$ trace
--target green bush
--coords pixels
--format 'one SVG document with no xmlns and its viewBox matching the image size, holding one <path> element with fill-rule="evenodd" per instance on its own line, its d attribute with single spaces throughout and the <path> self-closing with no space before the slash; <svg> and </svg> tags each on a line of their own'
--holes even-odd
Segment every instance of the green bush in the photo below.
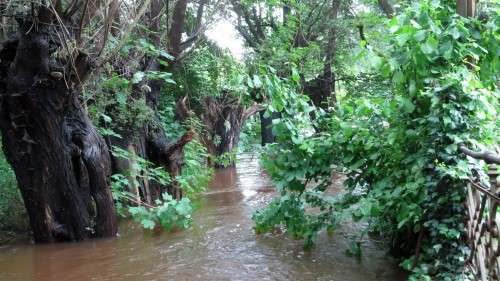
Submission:
<svg viewBox="0 0 500 281">
<path fill-rule="evenodd" d="M 458 145 L 465 144 L 480 150 L 483 145 L 492 146 L 498 142 L 498 124 L 499 93 L 498 89 L 499 13 L 493 13 L 487 22 L 457 16 L 454 7 L 443 2 L 423 0 L 413 4 L 387 23 L 388 41 L 382 52 L 370 46 L 363 50 L 362 61 L 378 78 L 392 82 L 384 89 L 357 85 L 357 89 L 366 88 L 361 95 L 349 95 L 340 100 L 331 116 L 318 114 L 315 120 L 309 120 L 305 113 L 315 110 L 297 98 L 279 98 L 293 96 L 294 92 L 275 84 L 276 93 L 271 98 L 274 107 L 283 114 L 281 119 L 275 121 L 273 130 L 277 135 L 278 143 L 268 146 L 262 162 L 281 194 L 266 208 L 258 211 L 254 216 L 257 232 L 271 231 L 275 226 L 285 226 L 289 234 L 305 239 L 306 245 L 311 245 L 318 230 L 334 228 L 339 218 L 347 217 L 368 222 L 370 231 L 388 238 L 402 257 L 401 266 L 412 273 L 409 280 L 464 280 L 464 266 L 469 250 L 466 243 L 464 198 L 465 180 L 470 176 L 472 167 L 481 167 L 480 163 L 472 163 L 457 151 Z M 347 173 L 344 192 L 334 197 L 326 191 L 330 186 L 332 168 Z"/>
<path fill-rule="evenodd" d="M 28 230 L 29 224 L 27 215 L 21 195 L 17 186 L 15 175 L 6 159 L 0 143 L 0 231 L 15 232 L 23 232 Z"/>
</svg>

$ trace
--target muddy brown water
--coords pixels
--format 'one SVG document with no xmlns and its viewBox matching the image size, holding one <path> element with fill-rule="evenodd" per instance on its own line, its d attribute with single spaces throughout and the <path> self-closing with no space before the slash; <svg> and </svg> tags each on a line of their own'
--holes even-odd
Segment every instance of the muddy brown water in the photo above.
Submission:
<svg viewBox="0 0 500 281">
<path fill-rule="evenodd" d="M 263 207 L 273 198 L 273 189 L 266 175 L 258 166 L 258 159 L 250 155 L 239 156 L 237 168 L 222 169 L 217 172 L 209 190 L 198 202 L 199 206 L 194 215 L 194 224 L 190 229 L 173 233 L 163 233 L 157 234 L 145 232 L 133 222 L 125 222 L 120 225 L 120 236 L 112 239 L 104 239 L 85 242 L 45 245 L 16 244 L 0 247 L 0 281 L 30 281 L 131 280 L 190 280 L 210 281 L 239 280 L 243 281 L 266 280 L 286 280 L 381 281 L 404 280 L 404 276 L 393 259 L 387 256 L 378 241 L 365 240 L 363 244 L 363 256 L 361 261 L 346 255 L 351 236 L 360 231 L 356 225 L 344 225 L 331 236 L 321 233 L 318 238 L 317 245 L 313 250 L 304 252 L 301 241 L 293 240 L 282 234 L 255 235 L 251 216 L 254 211 Z"/>
</svg>

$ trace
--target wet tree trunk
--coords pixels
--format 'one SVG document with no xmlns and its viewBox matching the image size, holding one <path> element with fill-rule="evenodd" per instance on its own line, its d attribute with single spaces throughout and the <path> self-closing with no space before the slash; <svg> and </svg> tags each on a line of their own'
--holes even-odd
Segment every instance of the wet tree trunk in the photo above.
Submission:
<svg viewBox="0 0 500 281">
<path fill-rule="evenodd" d="M 465 17 L 475 17 L 476 15 L 476 0 L 457 0 L 456 3 L 457 9 L 457 13 L 462 16 Z"/>
<path fill-rule="evenodd" d="M 194 135 L 193 131 L 189 131 L 180 138 L 176 140 L 172 140 L 168 139 L 165 131 L 161 125 L 159 114 L 157 109 L 161 91 L 162 83 L 159 81 L 149 81 L 148 83 L 138 87 L 134 87 L 132 95 L 134 99 L 145 99 L 147 104 L 152 110 L 153 114 L 152 119 L 141 125 L 139 131 L 135 128 L 125 128 L 115 129 L 121 138 L 112 137 L 108 139 L 109 144 L 128 151 L 132 154 L 145 159 L 152 163 L 157 167 L 163 167 L 169 174 L 172 179 L 180 175 L 182 171 L 184 156 L 183 150 L 185 145 L 191 141 Z M 166 191 L 175 198 L 180 200 L 183 196 L 183 192 L 175 179 L 169 185 L 165 186 L 155 181 L 149 181 L 146 176 L 143 181 L 139 181 L 139 186 L 132 186 L 130 191 L 139 195 L 141 200 L 152 205 L 156 199 L 161 199 L 161 195 Z M 113 169 L 113 173 L 127 174 L 133 169 L 135 159 L 123 159 L 112 155 Z M 148 92 L 145 92 L 140 89 L 147 85 Z M 158 70 L 157 65 L 148 70 Z"/>
<path fill-rule="evenodd" d="M 168 36 L 169 53 L 177 59 L 181 53 L 182 49 L 182 34 L 184 29 L 186 16 L 186 12 L 188 0 L 178 0 L 175 5 L 172 17 L 172 24 L 169 31 Z"/>
<path fill-rule="evenodd" d="M 265 111 L 260 111 L 259 114 L 261 125 L 261 145 L 264 146 L 267 144 L 274 143 L 275 141 L 275 136 L 272 130 L 272 126 L 273 120 L 280 118 L 280 113 L 278 112 L 274 112 L 268 117 L 265 116 Z"/>
<path fill-rule="evenodd" d="M 163 187 L 156 183 L 152 183 L 151 189 L 159 193 L 167 192 L 177 199 L 181 199 L 183 196 L 183 192 L 175 178 L 181 174 L 184 161 L 184 146 L 192 140 L 194 136 L 194 132 L 190 130 L 179 139 L 175 140 L 168 140 L 165 131 L 162 126 L 149 126 L 146 128 L 145 141 L 146 145 L 147 159 L 149 160 L 158 166 L 165 168 L 173 180 L 169 186 Z M 152 108 L 155 113 L 156 122 L 153 123 L 161 124 L 160 123 L 158 111 L 159 96 L 161 92 L 162 83 L 159 81 L 151 81 L 149 84 L 152 91 L 146 95 L 147 104 Z M 152 70 L 158 70 L 159 66 L 155 60 L 154 65 L 151 66 Z"/>
<path fill-rule="evenodd" d="M 333 73 L 331 69 L 331 63 L 326 63 L 324 66 L 324 70 L 322 75 L 313 80 L 307 82 L 303 81 L 303 90 L 306 95 L 308 95 L 314 105 L 319 108 L 327 109 L 329 99 L 335 97 L 332 96 L 333 88 Z"/>
<path fill-rule="evenodd" d="M 141 129 L 123 128 L 116 130 L 122 138 L 109 138 L 110 144 L 119 147 L 151 162 L 158 167 L 163 167 L 169 174 L 172 179 L 181 174 L 184 156 L 183 150 L 185 145 L 193 139 L 193 132 L 189 131 L 177 140 L 169 140 L 164 130 L 161 126 L 158 108 L 163 81 L 157 80 L 150 80 L 135 86 L 132 90 L 132 99 L 144 99 L 153 112 L 152 120 L 139 125 Z M 157 182 L 145 180 L 139 182 L 139 186 L 132 186 L 130 191 L 137 192 L 141 200 L 153 205 L 156 198 L 161 200 L 161 196 L 165 191 L 177 199 L 182 199 L 183 193 L 177 181 L 173 180 L 168 186 L 164 186 Z M 178 1 L 175 5 L 172 26 L 168 34 L 169 44 L 168 48 L 175 58 L 182 50 L 181 42 L 184 25 L 187 1 Z M 161 49 L 161 21 L 164 4 L 163 0 L 151 0 L 148 16 L 143 18 L 144 23 L 153 33 L 144 36 L 149 36 L 150 41 L 156 48 Z M 132 57 L 131 60 L 143 61 L 140 70 L 145 72 L 152 71 L 166 71 L 165 67 L 159 64 L 156 57 Z M 127 174 L 133 167 L 134 159 L 123 159 L 112 156 L 114 173 Z M 120 69 L 128 69 L 127 62 L 123 62 L 122 66 L 115 68 Z"/>
<path fill-rule="evenodd" d="M 20 20 L 19 32 L 0 46 L 0 128 L 2 135 L 4 152 L 16 175 L 29 217 L 34 236 L 36 242 L 74 241 L 97 237 L 112 236 L 116 234 L 117 227 L 113 201 L 109 185 L 110 165 L 108 150 L 104 141 L 97 133 L 79 99 L 81 91 L 80 82 L 91 67 L 85 54 L 79 53 L 70 64 L 51 56 L 62 44 L 54 42 L 53 26 L 39 22 L 35 28 L 33 22 Z"/>
<path fill-rule="evenodd" d="M 335 104 L 336 100 L 335 89 L 335 74 L 332 69 L 333 64 L 336 56 L 337 42 L 337 31 L 335 26 L 331 26 L 328 32 L 328 41 L 325 47 L 325 61 L 322 74 L 316 79 L 309 82 L 303 82 L 305 93 L 308 95 L 315 106 L 320 108 L 327 109 L 329 103 Z M 334 21 L 337 18 L 340 7 L 340 1 L 332 0 L 331 17 Z"/>
<path fill-rule="evenodd" d="M 262 109 L 262 107 L 256 103 L 248 108 L 244 107 L 238 98 L 231 96 L 229 92 L 224 92 L 220 97 L 213 97 L 209 96 L 204 99 L 204 111 L 201 115 L 201 119 L 204 125 L 204 131 L 202 137 L 202 141 L 210 154 L 217 157 L 226 153 L 230 153 L 234 152 L 238 145 L 240 137 L 241 130 L 245 122 L 248 118 Z M 184 97 L 178 104 L 178 115 L 181 120 L 192 114 L 186 106 Z M 219 163 L 214 163 L 214 166 L 219 168 L 225 166 Z M 230 161 L 229 166 L 233 166 L 235 161 Z"/>
</svg>

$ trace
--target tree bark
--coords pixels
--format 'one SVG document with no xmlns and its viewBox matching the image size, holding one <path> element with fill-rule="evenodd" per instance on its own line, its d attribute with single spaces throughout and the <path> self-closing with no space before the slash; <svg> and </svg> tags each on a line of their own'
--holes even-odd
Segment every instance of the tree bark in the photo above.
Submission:
<svg viewBox="0 0 500 281">
<path fill-rule="evenodd" d="M 0 46 L 0 128 L 2 135 L 4 152 L 16 175 L 29 217 L 34 236 L 36 242 L 74 241 L 96 237 L 113 236 L 118 232 L 113 201 L 109 184 L 110 162 L 107 146 L 94 127 L 79 99 L 81 92 L 80 84 L 91 67 L 87 55 L 80 53 L 70 65 L 61 59 L 54 59 L 51 55 L 63 44 L 54 41 L 54 27 L 39 21 L 37 28 L 33 28 L 33 22 L 19 19 L 19 32 Z"/>
<path fill-rule="evenodd" d="M 457 9 L 457 13 L 462 16 L 465 17 L 475 17 L 476 13 L 476 0 L 458 0 L 456 1 Z"/>
<path fill-rule="evenodd" d="M 184 29 L 186 14 L 187 4 L 188 0 L 178 0 L 174 8 L 172 19 L 172 23 L 168 35 L 168 41 L 169 51 L 171 55 L 177 58 L 180 54 L 182 50 L 181 47 L 182 34 Z"/>
<path fill-rule="evenodd" d="M 379 5 L 383 12 L 385 13 L 386 17 L 390 19 L 391 18 L 394 16 L 394 10 L 392 6 L 391 5 L 388 0 L 378 0 Z"/>
<path fill-rule="evenodd" d="M 231 96 L 229 92 L 224 92 L 221 96 L 215 97 L 209 96 L 204 98 L 204 110 L 200 118 L 204 125 L 204 131 L 201 137 L 204 145 L 207 149 L 208 153 L 213 156 L 220 156 L 226 153 L 231 153 L 237 148 L 240 138 L 241 130 L 246 120 L 250 117 L 263 109 L 259 104 L 255 103 L 246 109 L 236 97 Z M 185 103 L 187 98 L 182 98 L 177 105 L 177 116 L 181 122 L 186 119 L 194 113 L 190 111 Z M 220 168 L 225 166 L 215 162 L 214 166 Z M 234 161 L 230 161 L 229 166 L 234 166 Z"/>
<path fill-rule="evenodd" d="M 325 109 L 328 107 L 327 101 L 330 97 L 332 103 L 336 103 L 335 86 L 335 74 L 332 69 L 333 64 L 336 56 L 337 42 L 337 29 L 334 24 L 329 28 L 328 35 L 328 41 L 325 47 L 325 61 L 322 74 L 317 78 L 309 82 L 303 82 L 305 92 L 311 99 L 315 106 Z M 333 0 L 330 13 L 331 19 L 336 20 L 340 9 L 340 1 Z"/>
<path fill-rule="evenodd" d="M 162 167 L 167 171 L 173 180 L 171 184 L 167 186 L 162 186 L 158 183 L 152 182 L 148 185 L 154 197 L 161 199 L 161 194 L 167 192 L 175 198 L 180 200 L 183 196 L 183 192 L 175 178 L 181 174 L 184 161 L 184 146 L 192 140 L 193 136 L 193 131 L 189 131 L 177 140 L 168 140 L 165 131 L 161 126 L 152 126 L 146 124 L 145 132 L 143 141 L 145 145 L 146 158 L 157 166 Z M 182 33 L 184 29 L 187 4 L 187 0 L 179 0 L 174 8 L 174 12 L 172 20 L 172 25 L 168 37 L 169 41 L 168 43 L 171 54 L 174 58 L 178 58 L 183 49 L 181 45 Z M 144 96 L 148 105 L 154 112 L 155 123 L 160 125 L 158 107 L 163 81 L 155 80 L 147 81 L 151 91 Z M 161 11 L 163 8 L 163 4 L 161 0 L 153 0 L 151 8 L 151 13 L 152 17 L 149 24 L 151 28 L 155 33 L 152 39 L 153 42 L 159 49 L 161 44 L 160 30 L 161 26 Z M 156 58 L 147 58 L 146 71 L 159 71 L 163 70 Z M 203 9 L 199 10 L 200 18 L 203 14 Z"/>
<path fill-rule="evenodd" d="M 175 178 L 181 174 L 184 156 L 183 151 L 184 146 L 193 138 L 193 132 L 189 131 L 184 136 L 177 140 L 171 140 L 167 139 L 166 133 L 161 126 L 154 126 L 150 124 L 161 124 L 158 111 L 158 107 L 163 81 L 157 80 L 150 80 L 133 87 L 131 99 L 144 99 L 153 112 L 152 120 L 139 125 L 140 129 L 138 130 L 129 127 L 123 128 L 114 128 L 120 134 L 121 138 L 109 138 L 109 143 L 122 149 L 131 151 L 140 157 L 148 160 L 158 167 L 163 167 L 169 174 L 172 179 L 174 179 L 170 185 L 164 186 L 157 182 L 145 180 L 140 182 L 139 191 L 140 199 L 152 205 L 156 199 L 161 199 L 162 193 L 167 192 L 177 199 L 182 199 L 183 192 Z M 148 17 L 143 19 L 148 21 L 144 22 L 152 32 L 149 36 L 152 43 L 159 49 L 161 48 L 161 37 L 160 32 L 162 11 L 164 7 L 163 0 L 152 0 L 150 6 Z M 151 71 L 161 71 L 165 70 L 158 62 L 157 57 L 149 57 L 136 57 L 130 59 L 143 62 L 139 70 L 144 72 Z M 112 156 L 113 162 L 113 172 L 123 174 L 130 170 L 133 166 L 133 159 L 122 159 Z M 131 189 L 135 190 L 137 188 L 132 185 Z M 115 67 L 121 69 L 127 67 Z M 173 16 L 178 20 L 178 16 Z M 126 61 L 123 65 L 127 65 Z"/>
<path fill-rule="evenodd" d="M 270 117 L 265 117 L 265 112 L 260 110 L 259 114 L 261 125 L 261 145 L 264 146 L 267 144 L 274 143 L 275 141 L 275 136 L 272 130 L 272 124 L 273 120 L 280 118 L 280 113 L 278 112 L 273 112 Z"/>
</svg>

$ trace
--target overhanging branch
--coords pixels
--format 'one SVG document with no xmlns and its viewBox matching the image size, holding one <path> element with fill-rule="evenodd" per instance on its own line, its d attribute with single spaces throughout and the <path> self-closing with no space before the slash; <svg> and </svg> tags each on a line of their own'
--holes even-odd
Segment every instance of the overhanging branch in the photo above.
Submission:
<svg viewBox="0 0 500 281">
<path fill-rule="evenodd" d="M 458 148 L 461 152 L 471 157 L 476 159 L 483 160 L 487 163 L 490 164 L 500 164 L 500 155 L 497 154 L 493 152 L 485 150 L 483 151 L 478 152 L 468 149 L 464 144 L 460 144 Z"/>
</svg>

